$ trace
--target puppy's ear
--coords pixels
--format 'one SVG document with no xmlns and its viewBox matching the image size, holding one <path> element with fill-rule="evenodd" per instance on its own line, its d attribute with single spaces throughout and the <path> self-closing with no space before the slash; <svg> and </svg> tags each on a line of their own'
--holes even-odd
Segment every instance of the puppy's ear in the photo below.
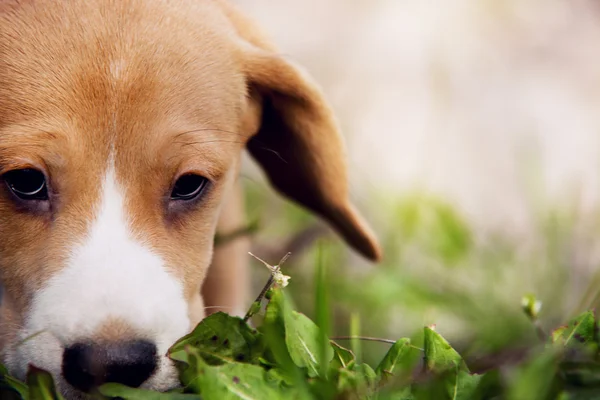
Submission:
<svg viewBox="0 0 600 400">
<path fill-rule="evenodd" d="M 281 193 L 311 210 L 327 220 L 345 239 L 354 248 L 371 260 L 380 260 L 381 252 L 376 238 L 349 200 L 344 145 L 338 127 L 331 110 L 315 82 L 295 64 L 278 54 L 274 50 L 240 13 L 229 14 L 241 37 L 240 55 L 249 90 L 248 100 L 256 116 L 253 135 L 247 145 L 249 151 L 266 173 L 272 185 Z"/>
</svg>

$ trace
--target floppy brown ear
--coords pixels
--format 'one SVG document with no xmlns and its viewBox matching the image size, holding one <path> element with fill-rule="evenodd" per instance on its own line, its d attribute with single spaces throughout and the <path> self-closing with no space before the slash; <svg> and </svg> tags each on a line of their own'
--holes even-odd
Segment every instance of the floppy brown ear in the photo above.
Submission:
<svg viewBox="0 0 600 400">
<path fill-rule="evenodd" d="M 331 110 L 320 90 L 310 77 L 297 66 L 275 53 L 271 46 L 265 43 L 255 30 L 250 30 L 248 20 L 240 20 L 241 16 L 236 14 L 233 21 L 244 40 L 241 51 L 242 63 L 250 92 L 249 101 L 254 103 L 254 109 L 260 111 L 256 132 L 247 145 L 249 151 L 266 173 L 272 185 L 281 193 L 311 210 L 327 220 L 345 239 L 353 247 L 371 260 L 380 260 L 381 252 L 376 238 L 349 200 L 344 144 Z"/>
</svg>

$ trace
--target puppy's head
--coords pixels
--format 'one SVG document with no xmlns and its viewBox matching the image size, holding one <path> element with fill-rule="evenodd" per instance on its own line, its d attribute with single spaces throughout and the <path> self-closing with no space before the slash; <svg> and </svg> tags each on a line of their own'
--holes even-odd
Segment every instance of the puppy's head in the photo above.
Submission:
<svg viewBox="0 0 600 400">
<path fill-rule="evenodd" d="M 373 260 L 380 256 L 376 241 L 348 201 L 342 143 L 330 111 L 316 86 L 296 66 L 279 56 L 243 16 L 224 2 L 212 0 L 177 3 L 155 1 L 37 1 L 23 2 L 0 1 L 0 280 L 5 286 L 1 327 L 2 357 L 13 374 L 23 377 L 29 364 L 52 371 L 63 391 L 74 398 L 106 380 L 163 390 L 177 383 L 175 370 L 164 355 L 169 346 L 202 319 L 200 288 L 211 260 L 213 239 L 222 199 L 235 180 L 241 152 L 247 147 L 279 191 L 328 220 L 352 246 Z"/>
</svg>

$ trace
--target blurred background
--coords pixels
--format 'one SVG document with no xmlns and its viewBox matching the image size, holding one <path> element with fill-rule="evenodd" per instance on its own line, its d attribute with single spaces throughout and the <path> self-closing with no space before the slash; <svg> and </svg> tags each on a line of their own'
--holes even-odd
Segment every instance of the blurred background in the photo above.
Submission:
<svg viewBox="0 0 600 400">
<path fill-rule="evenodd" d="M 347 141 L 352 195 L 385 246 L 385 260 L 380 266 L 371 265 L 347 249 L 314 218 L 275 195 L 251 161 L 245 177 L 249 220 L 257 222 L 255 253 L 274 263 L 288 250 L 294 253 L 284 270 L 293 277 L 289 289 L 300 310 L 314 316 L 314 278 L 318 244 L 322 238 L 334 324 L 334 335 L 349 334 L 351 314 L 360 316 L 360 334 L 394 339 L 417 332 L 425 325 L 436 324 L 439 331 L 465 352 L 495 352 L 535 338 L 535 331 L 521 309 L 521 296 L 531 293 L 543 302 L 541 324 L 547 330 L 575 313 L 598 304 L 600 246 L 600 52 L 600 4 L 593 0 L 302 0 L 237 0 L 240 6 L 261 23 L 283 52 L 304 66 L 322 86 L 337 115 Z M 254 270 L 257 292 L 267 279 L 266 269 L 257 264 Z M 367 345 L 374 359 L 387 349 L 376 343 Z"/>
</svg>

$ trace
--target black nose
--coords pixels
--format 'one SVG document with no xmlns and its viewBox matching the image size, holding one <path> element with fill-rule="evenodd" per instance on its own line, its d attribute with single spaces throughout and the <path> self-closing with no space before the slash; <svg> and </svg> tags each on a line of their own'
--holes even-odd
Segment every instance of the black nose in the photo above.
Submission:
<svg viewBox="0 0 600 400">
<path fill-rule="evenodd" d="M 146 341 L 138 340 L 120 343 L 106 344 L 77 343 L 65 349 L 63 355 L 62 373 L 67 382 L 81 391 L 88 392 L 92 389 L 108 382 L 120 383 L 132 387 L 138 387 L 152 375 L 157 366 L 157 350 L 155 345 Z"/>
</svg>

